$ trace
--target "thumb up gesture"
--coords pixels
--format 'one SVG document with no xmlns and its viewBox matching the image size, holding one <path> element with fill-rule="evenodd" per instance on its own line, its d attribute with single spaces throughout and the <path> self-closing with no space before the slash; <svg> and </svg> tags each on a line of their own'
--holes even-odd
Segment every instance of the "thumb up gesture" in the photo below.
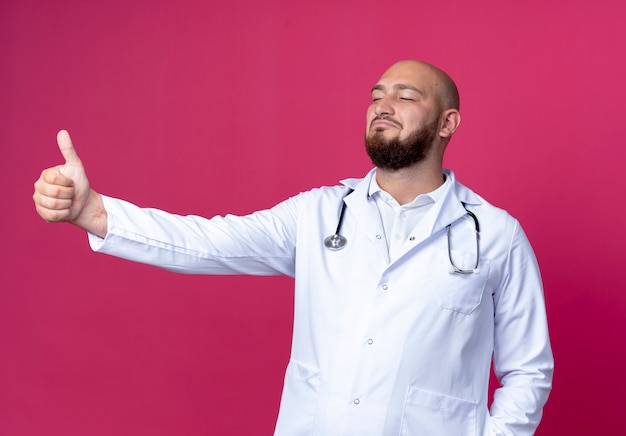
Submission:
<svg viewBox="0 0 626 436">
<path fill-rule="evenodd" d="M 63 130 L 58 133 L 57 138 L 58 147 L 66 163 L 43 170 L 34 186 L 35 190 L 33 197 L 38 214 L 47 222 L 70 222 L 102 236 L 102 229 L 106 235 L 106 227 L 96 226 L 96 219 L 106 215 L 100 196 L 96 192 L 91 190 L 83 165 L 75 150 L 68 132 Z"/>
</svg>

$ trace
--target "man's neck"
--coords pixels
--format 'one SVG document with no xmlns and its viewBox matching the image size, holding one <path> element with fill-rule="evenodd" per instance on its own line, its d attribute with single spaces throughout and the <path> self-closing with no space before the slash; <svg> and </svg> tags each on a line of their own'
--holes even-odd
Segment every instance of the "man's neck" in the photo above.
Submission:
<svg viewBox="0 0 626 436">
<path fill-rule="evenodd" d="M 427 165 L 418 163 L 410 167 L 404 168 L 397 170 L 388 170 L 377 168 L 376 173 L 376 180 L 379 186 L 393 197 L 401 205 L 406 204 L 414 200 L 418 195 L 432 192 L 443 184 L 445 180 L 441 165 Z"/>
</svg>

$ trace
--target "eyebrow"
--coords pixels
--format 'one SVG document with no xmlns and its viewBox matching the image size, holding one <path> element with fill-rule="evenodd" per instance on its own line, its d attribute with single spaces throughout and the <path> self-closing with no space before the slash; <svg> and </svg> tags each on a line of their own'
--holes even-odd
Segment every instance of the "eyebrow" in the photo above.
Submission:
<svg viewBox="0 0 626 436">
<path fill-rule="evenodd" d="M 393 89 L 398 90 L 406 90 L 406 89 L 414 91 L 422 95 L 426 94 L 423 91 L 416 87 L 408 84 L 399 83 L 393 85 Z M 372 88 L 372 92 L 376 90 L 380 90 L 383 91 L 386 89 L 384 85 L 378 84 Z"/>
</svg>

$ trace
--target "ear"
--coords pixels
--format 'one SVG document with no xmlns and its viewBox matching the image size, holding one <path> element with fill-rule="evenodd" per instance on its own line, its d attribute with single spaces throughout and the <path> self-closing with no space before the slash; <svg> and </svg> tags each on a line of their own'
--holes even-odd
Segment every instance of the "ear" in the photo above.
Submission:
<svg viewBox="0 0 626 436">
<path fill-rule="evenodd" d="M 443 138 L 450 138 L 457 129 L 461 121 L 460 112 L 456 109 L 446 109 L 441 115 L 441 127 L 439 131 L 439 136 Z"/>
</svg>

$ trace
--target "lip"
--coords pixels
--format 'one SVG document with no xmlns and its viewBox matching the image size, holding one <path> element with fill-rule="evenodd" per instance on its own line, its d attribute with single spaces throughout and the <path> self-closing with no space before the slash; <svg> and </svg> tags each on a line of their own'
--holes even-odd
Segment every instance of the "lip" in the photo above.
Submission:
<svg viewBox="0 0 626 436">
<path fill-rule="evenodd" d="M 383 118 L 377 117 L 371 122 L 370 129 L 379 128 L 391 127 L 400 129 L 401 127 L 400 123 L 399 123 L 394 120 L 387 118 Z"/>
</svg>

